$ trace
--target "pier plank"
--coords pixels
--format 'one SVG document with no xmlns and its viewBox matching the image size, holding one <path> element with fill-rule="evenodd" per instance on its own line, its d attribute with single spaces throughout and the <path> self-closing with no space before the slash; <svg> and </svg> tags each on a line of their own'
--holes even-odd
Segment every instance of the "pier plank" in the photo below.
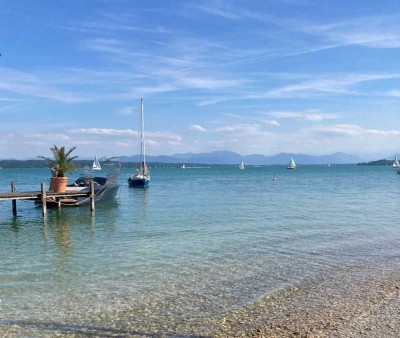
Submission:
<svg viewBox="0 0 400 338">
<path fill-rule="evenodd" d="M 41 191 L 32 191 L 28 192 L 12 192 L 0 193 L 0 201 L 5 200 L 40 200 L 42 195 Z M 46 196 L 51 197 L 61 197 L 86 196 L 90 196 L 90 192 L 73 191 L 69 192 L 61 193 L 57 193 L 49 191 L 46 191 Z"/>
</svg>

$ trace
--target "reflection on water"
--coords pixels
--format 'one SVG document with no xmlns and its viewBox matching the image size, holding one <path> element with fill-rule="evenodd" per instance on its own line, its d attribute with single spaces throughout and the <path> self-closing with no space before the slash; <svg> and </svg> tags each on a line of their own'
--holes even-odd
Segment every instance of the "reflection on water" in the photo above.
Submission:
<svg viewBox="0 0 400 338">
<path fill-rule="evenodd" d="M 55 246 L 57 250 L 56 260 L 57 262 L 57 266 L 61 265 L 67 261 L 70 254 L 71 247 L 71 237 L 70 233 L 71 229 L 71 225 L 69 223 L 68 215 L 60 209 L 55 209 L 51 214 L 51 219 L 46 218 L 44 221 L 44 225 L 43 229 L 44 239 L 49 239 L 48 231 L 50 231 L 54 233 Z"/>
<path fill-rule="evenodd" d="M 150 193 L 151 193 L 150 188 L 129 188 L 128 191 L 128 197 L 132 204 L 139 212 L 144 212 L 138 217 L 145 215 L 146 213 L 148 203 L 149 205 Z"/>
</svg>

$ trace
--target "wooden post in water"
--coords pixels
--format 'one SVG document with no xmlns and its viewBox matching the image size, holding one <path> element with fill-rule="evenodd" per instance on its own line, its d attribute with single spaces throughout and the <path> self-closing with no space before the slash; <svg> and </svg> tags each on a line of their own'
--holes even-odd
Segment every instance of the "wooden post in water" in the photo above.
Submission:
<svg viewBox="0 0 400 338">
<path fill-rule="evenodd" d="M 90 191 L 91 207 L 91 212 L 94 212 L 95 210 L 95 199 L 94 186 L 94 182 L 92 179 L 90 182 Z"/>
<path fill-rule="evenodd" d="M 41 185 L 41 191 L 42 209 L 42 214 L 44 218 L 46 218 L 47 212 L 46 196 L 45 183 L 42 182 Z"/>
<path fill-rule="evenodd" d="M 13 215 L 15 216 L 17 215 L 16 200 L 17 199 L 13 199 L 12 201 L 12 205 Z M 11 191 L 13 194 L 16 190 L 15 182 L 11 182 Z"/>
</svg>

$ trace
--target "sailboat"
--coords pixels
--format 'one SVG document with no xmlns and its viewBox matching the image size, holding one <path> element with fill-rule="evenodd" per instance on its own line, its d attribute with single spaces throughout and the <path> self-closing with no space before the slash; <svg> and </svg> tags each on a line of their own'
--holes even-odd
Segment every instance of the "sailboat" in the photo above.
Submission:
<svg viewBox="0 0 400 338">
<path fill-rule="evenodd" d="M 150 179 L 150 174 L 148 168 L 146 164 L 145 152 L 145 148 L 144 125 L 144 110 L 143 99 L 141 99 L 141 132 L 140 137 L 141 141 L 140 156 L 140 168 L 136 170 L 136 173 L 131 175 L 128 179 L 128 183 L 130 187 L 148 187 Z"/>
<path fill-rule="evenodd" d="M 245 168 L 244 163 L 242 160 L 241 163 L 239 165 L 239 169 L 244 169 Z"/>
<path fill-rule="evenodd" d="M 99 161 L 97 157 L 96 155 L 92 165 L 92 170 L 100 170 L 102 169 Z"/>
<path fill-rule="evenodd" d="M 397 158 L 397 156 L 396 155 L 393 163 L 392 166 L 394 168 L 400 168 L 400 164 Z"/>
<path fill-rule="evenodd" d="M 296 164 L 293 158 L 291 157 L 290 163 L 289 164 L 287 168 L 288 169 L 296 169 Z"/>
</svg>

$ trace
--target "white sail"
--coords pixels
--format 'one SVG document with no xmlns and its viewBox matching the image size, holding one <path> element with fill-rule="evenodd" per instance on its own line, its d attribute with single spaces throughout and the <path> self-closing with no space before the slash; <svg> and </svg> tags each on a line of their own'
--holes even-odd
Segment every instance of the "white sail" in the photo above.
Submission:
<svg viewBox="0 0 400 338">
<path fill-rule="evenodd" d="M 239 166 L 239 169 L 244 169 L 245 168 L 244 163 L 243 161 L 242 161 Z"/>
<path fill-rule="evenodd" d="M 291 157 L 290 163 L 289 164 L 287 168 L 288 169 L 296 169 L 296 164 L 293 158 Z"/>
<path fill-rule="evenodd" d="M 101 166 L 99 161 L 97 157 L 96 155 L 92 165 L 92 170 L 101 170 Z"/>
<path fill-rule="evenodd" d="M 400 168 L 400 164 L 397 158 L 397 157 L 396 155 L 392 166 L 395 168 Z"/>
</svg>

